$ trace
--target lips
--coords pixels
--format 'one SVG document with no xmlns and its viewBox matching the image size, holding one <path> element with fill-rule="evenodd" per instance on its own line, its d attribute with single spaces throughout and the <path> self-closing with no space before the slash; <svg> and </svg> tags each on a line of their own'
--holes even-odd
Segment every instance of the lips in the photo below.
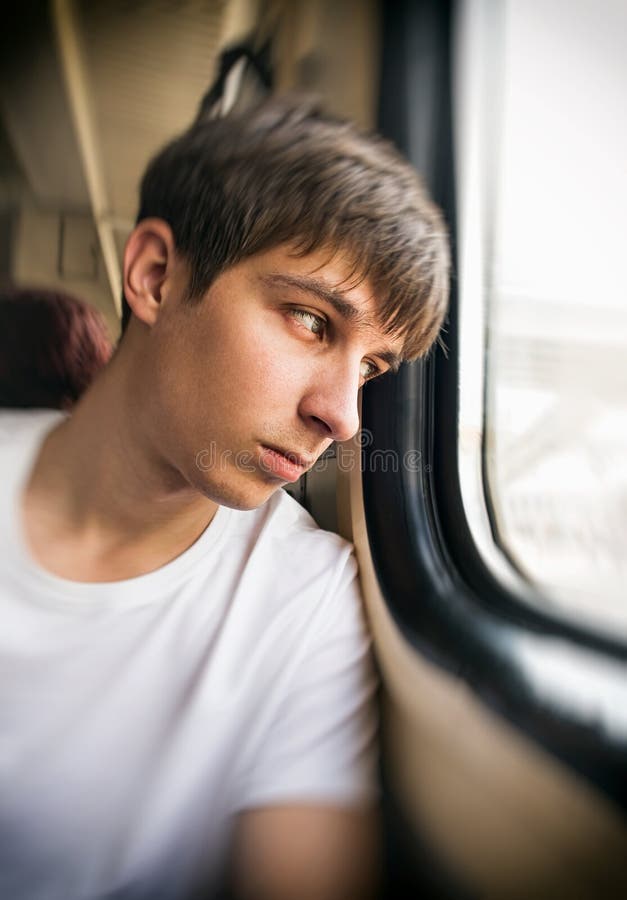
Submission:
<svg viewBox="0 0 627 900">
<path fill-rule="evenodd" d="M 279 447 L 271 445 L 267 445 L 267 448 L 283 456 L 291 462 L 303 468 L 307 468 L 315 462 L 315 457 L 306 457 L 289 450 Z"/>
<path fill-rule="evenodd" d="M 295 482 L 312 465 L 314 460 L 307 458 L 288 450 L 267 445 L 262 445 L 262 450 L 260 456 L 260 464 L 263 470 L 269 474 L 274 475 L 284 482 Z"/>
</svg>

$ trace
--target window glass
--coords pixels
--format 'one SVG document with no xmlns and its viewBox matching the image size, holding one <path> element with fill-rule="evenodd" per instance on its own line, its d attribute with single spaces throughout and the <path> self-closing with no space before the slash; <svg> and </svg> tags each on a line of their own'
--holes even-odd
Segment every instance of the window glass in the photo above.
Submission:
<svg viewBox="0 0 627 900">
<path fill-rule="evenodd" d="M 627 347 L 627 3 L 621 0 L 506 0 L 500 12 L 497 105 L 490 110 L 490 141 L 484 144 L 485 265 L 483 273 L 487 344 L 484 441 L 488 493 L 499 543 L 530 581 L 539 586 L 548 604 L 606 630 L 627 632 Z"/>
</svg>

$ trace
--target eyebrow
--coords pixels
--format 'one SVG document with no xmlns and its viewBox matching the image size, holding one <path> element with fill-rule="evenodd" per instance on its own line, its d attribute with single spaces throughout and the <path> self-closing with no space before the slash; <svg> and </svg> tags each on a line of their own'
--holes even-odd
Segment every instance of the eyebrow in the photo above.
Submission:
<svg viewBox="0 0 627 900">
<path fill-rule="evenodd" d="M 304 276 L 281 273 L 272 273 L 262 276 L 262 280 L 269 285 L 283 285 L 312 294 L 327 303 L 346 321 L 363 328 L 368 327 L 373 327 L 372 322 L 349 300 L 339 291 L 335 290 L 322 280 L 309 276 Z M 402 357 L 390 350 L 381 350 L 374 354 L 387 363 L 392 371 L 397 372 L 402 362 Z"/>
</svg>

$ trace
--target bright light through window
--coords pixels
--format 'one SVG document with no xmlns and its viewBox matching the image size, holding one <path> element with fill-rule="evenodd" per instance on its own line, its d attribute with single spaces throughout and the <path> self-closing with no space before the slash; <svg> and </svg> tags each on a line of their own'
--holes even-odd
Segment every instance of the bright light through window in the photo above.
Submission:
<svg viewBox="0 0 627 900">
<path fill-rule="evenodd" d="M 496 72 L 501 76 L 488 128 L 492 141 L 483 143 L 485 233 L 483 277 L 488 355 L 485 424 L 486 469 L 489 493 L 500 543 L 528 579 L 540 587 L 550 603 L 605 630 L 627 630 L 627 262 L 627 4 L 622 0 L 509 0 L 501 6 Z"/>
</svg>

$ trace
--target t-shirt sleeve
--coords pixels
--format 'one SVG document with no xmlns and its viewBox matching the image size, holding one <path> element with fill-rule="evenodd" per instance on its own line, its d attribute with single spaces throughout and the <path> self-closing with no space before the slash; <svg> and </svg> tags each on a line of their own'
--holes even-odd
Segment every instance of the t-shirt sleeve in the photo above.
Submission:
<svg viewBox="0 0 627 900">
<path fill-rule="evenodd" d="M 283 698 L 240 784 L 238 809 L 293 802 L 330 803 L 340 805 L 357 805 L 373 802 L 377 795 L 377 713 L 375 697 L 378 681 L 372 656 L 370 635 L 365 620 L 354 557 L 348 554 L 321 599 L 298 661 L 291 676 Z"/>
</svg>

